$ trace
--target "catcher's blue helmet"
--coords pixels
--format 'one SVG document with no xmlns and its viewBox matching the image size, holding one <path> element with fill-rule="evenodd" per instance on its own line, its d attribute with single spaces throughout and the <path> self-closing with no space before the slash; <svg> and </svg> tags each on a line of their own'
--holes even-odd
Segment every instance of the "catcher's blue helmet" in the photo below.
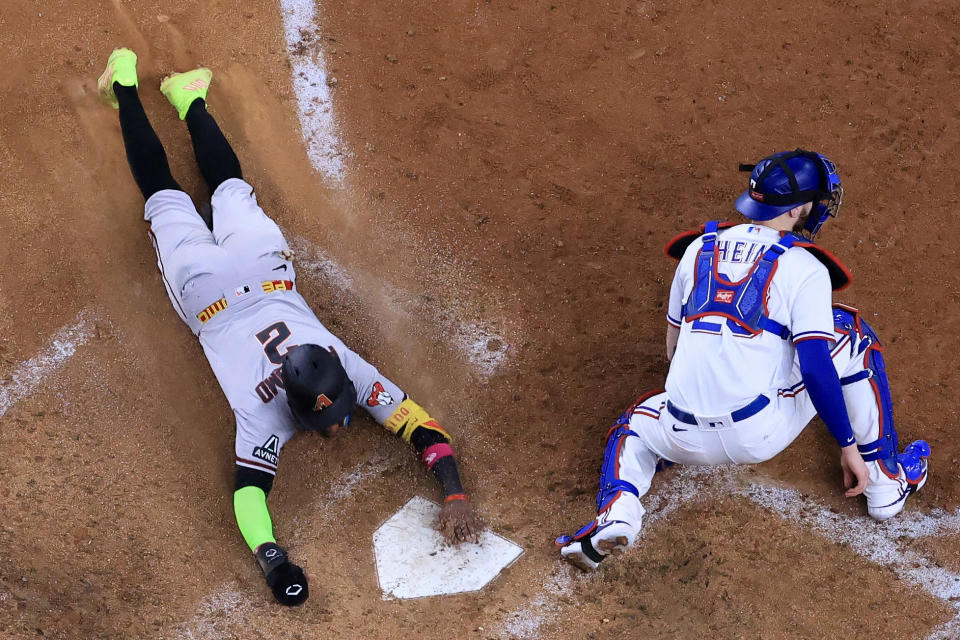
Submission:
<svg viewBox="0 0 960 640">
<path fill-rule="evenodd" d="M 754 167 L 744 166 L 752 170 L 748 189 L 741 194 L 736 201 L 736 209 L 747 218 L 758 221 L 770 220 L 804 203 L 813 202 L 817 204 L 811 212 L 804 228 L 813 237 L 829 217 L 836 216 L 842 200 L 843 189 L 834 164 L 824 156 L 818 153 L 798 149 L 794 151 L 777 153 L 762 160 Z"/>
</svg>

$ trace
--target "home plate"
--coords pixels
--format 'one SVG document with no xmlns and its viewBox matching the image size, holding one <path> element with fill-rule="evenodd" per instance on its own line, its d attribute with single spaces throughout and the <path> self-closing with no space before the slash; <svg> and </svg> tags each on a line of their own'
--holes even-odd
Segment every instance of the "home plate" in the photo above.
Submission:
<svg viewBox="0 0 960 640">
<path fill-rule="evenodd" d="M 435 527 L 440 506 L 421 497 L 414 497 L 374 532 L 373 539 L 378 581 L 384 596 L 405 599 L 479 591 L 523 553 L 521 546 L 487 530 L 479 535 L 480 544 L 464 543 L 458 546 L 449 546 Z"/>
</svg>

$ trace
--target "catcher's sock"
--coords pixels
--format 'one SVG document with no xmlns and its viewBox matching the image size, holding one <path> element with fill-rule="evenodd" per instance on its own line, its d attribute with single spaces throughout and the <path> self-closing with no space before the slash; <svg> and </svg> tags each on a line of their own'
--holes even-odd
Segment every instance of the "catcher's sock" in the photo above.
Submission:
<svg viewBox="0 0 960 640">
<path fill-rule="evenodd" d="M 182 190 L 180 186 L 172 177 L 165 152 L 143 109 L 136 86 L 125 86 L 114 81 L 113 87 L 119 106 L 119 117 L 127 158 L 133 177 L 145 199 L 149 199 L 154 193 L 166 189 Z"/>
<path fill-rule="evenodd" d="M 190 105 L 185 118 L 191 137 L 196 159 L 202 174 L 212 194 L 221 183 L 231 178 L 243 178 L 238 158 L 213 117 L 207 112 L 205 102 L 202 98 L 197 98 Z"/>
</svg>

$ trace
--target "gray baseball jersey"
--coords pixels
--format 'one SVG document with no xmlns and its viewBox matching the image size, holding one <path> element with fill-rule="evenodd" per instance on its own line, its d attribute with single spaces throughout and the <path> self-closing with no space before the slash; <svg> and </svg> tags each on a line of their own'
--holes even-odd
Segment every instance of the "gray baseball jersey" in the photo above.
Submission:
<svg viewBox="0 0 960 640">
<path fill-rule="evenodd" d="M 321 324 L 295 287 L 296 277 L 288 246 L 278 226 L 259 207 L 252 187 L 240 179 L 230 179 L 221 184 L 212 196 L 213 232 L 206 227 L 187 193 L 171 190 L 158 191 L 146 202 L 145 211 L 164 284 L 176 312 L 198 338 L 235 415 L 237 427 L 235 448 L 237 464 L 275 474 L 281 449 L 297 430 L 288 405 L 279 372 L 281 357 L 291 346 L 308 343 L 333 348 L 357 391 L 357 404 L 367 410 L 378 423 L 384 424 L 405 398 L 403 391 L 345 345 Z"/>
<path fill-rule="evenodd" d="M 350 349 L 319 322 L 302 297 L 295 290 L 275 293 L 200 334 L 201 345 L 236 417 L 236 464 L 275 473 L 280 450 L 296 431 L 295 421 L 288 405 L 280 374 L 280 359 L 287 349 L 297 344 L 316 344 L 335 351 L 357 391 L 359 403 L 382 425 L 403 399 L 403 392 L 374 367 Z"/>
</svg>

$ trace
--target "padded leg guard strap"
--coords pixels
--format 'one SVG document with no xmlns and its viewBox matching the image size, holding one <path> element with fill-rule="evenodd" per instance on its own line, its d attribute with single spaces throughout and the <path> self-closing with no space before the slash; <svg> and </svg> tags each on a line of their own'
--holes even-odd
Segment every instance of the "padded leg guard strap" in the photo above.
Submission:
<svg viewBox="0 0 960 640">
<path fill-rule="evenodd" d="M 638 437 L 636 433 L 629 429 L 618 420 L 618 424 L 611 430 L 608 436 L 601 473 L 599 490 L 596 498 L 598 514 L 603 511 L 624 491 L 631 493 L 639 498 L 639 490 L 632 484 L 619 478 L 619 459 L 624 440 L 628 437 Z"/>
<path fill-rule="evenodd" d="M 868 323 L 864 321 L 856 309 L 836 304 L 833 310 L 836 331 L 850 335 L 854 357 L 863 358 L 863 371 L 841 378 L 841 384 L 845 386 L 866 381 L 872 386 L 879 410 L 879 437 L 871 442 L 858 442 L 858 449 L 866 462 L 877 461 L 887 475 L 894 477 L 899 475 L 899 467 L 897 462 L 898 442 L 893 418 L 892 401 L 881 346 L 876 333 Z"/>
</svg>

